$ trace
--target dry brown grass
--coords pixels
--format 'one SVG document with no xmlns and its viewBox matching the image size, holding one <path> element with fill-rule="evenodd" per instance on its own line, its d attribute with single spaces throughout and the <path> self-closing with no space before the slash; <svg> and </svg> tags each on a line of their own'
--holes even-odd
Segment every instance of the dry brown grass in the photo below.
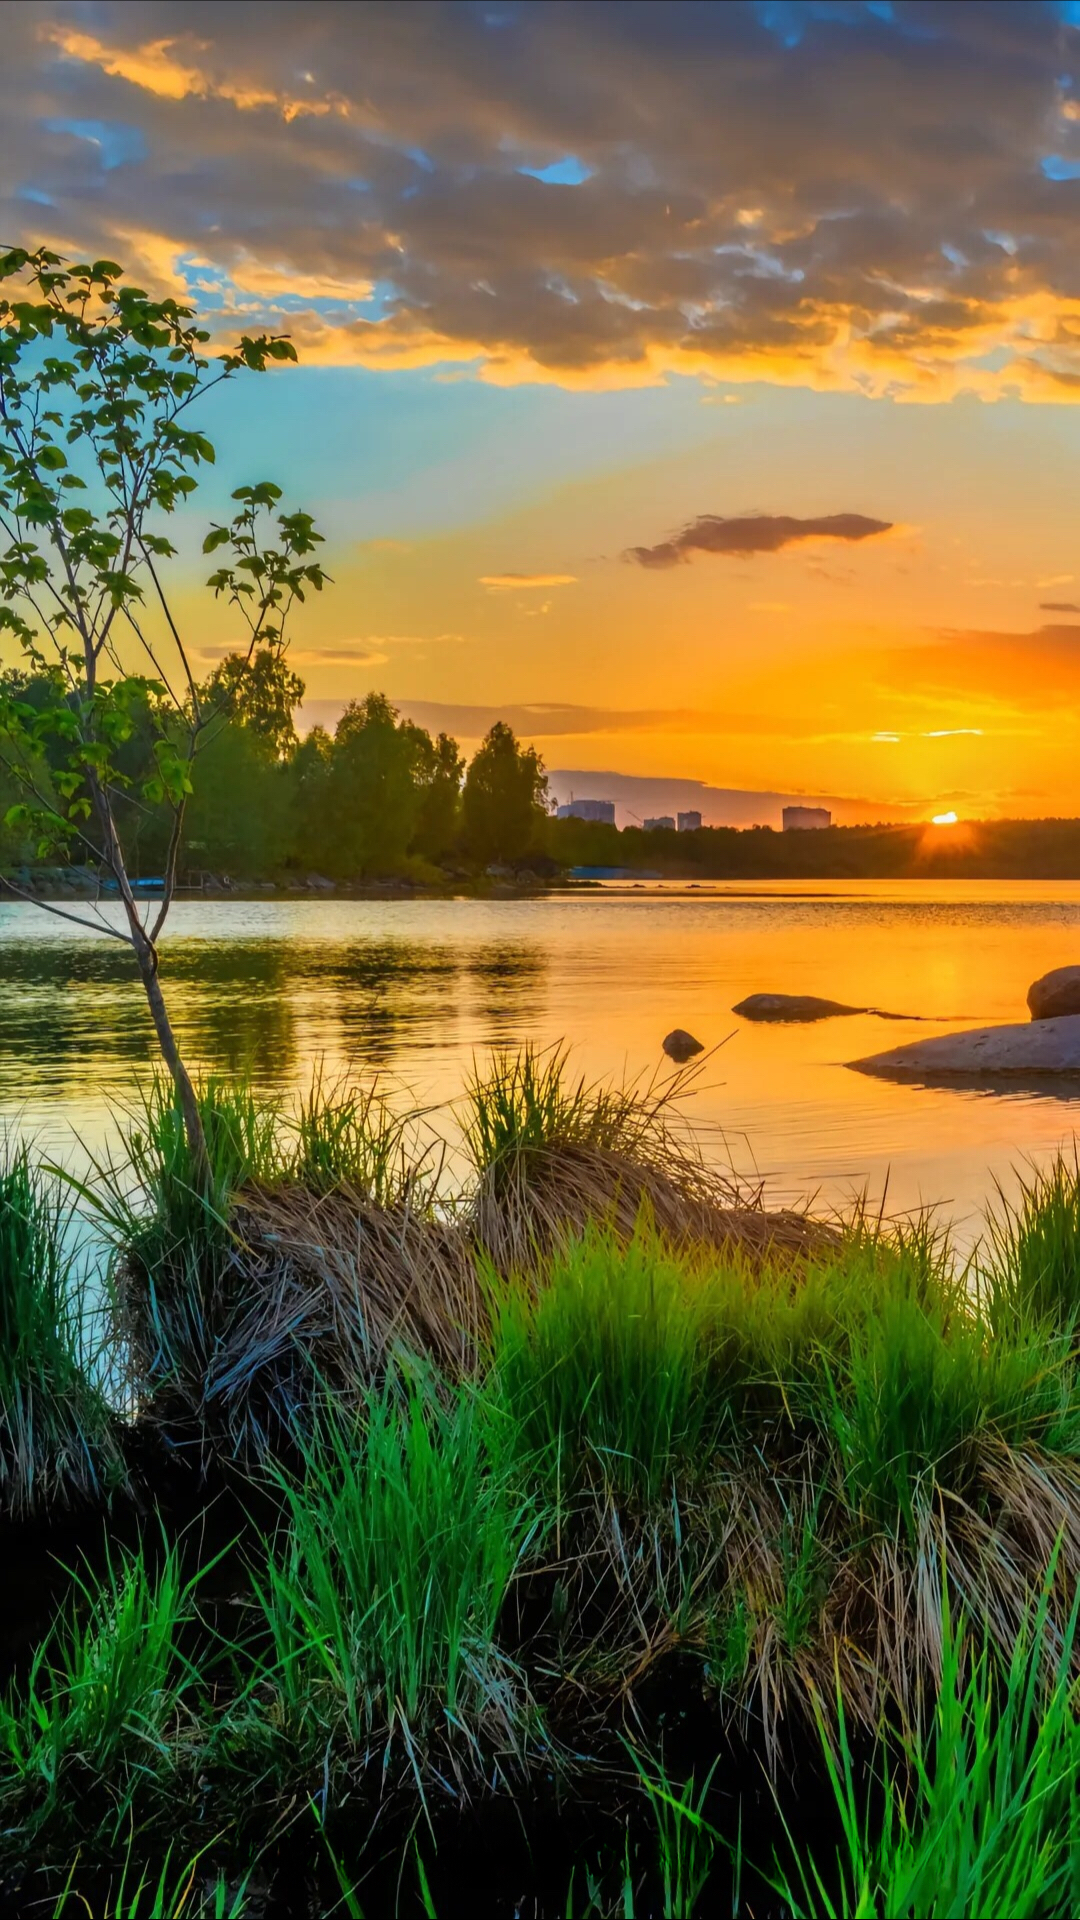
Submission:
<svg viewBox="0 0 1080 1920">
<path fill-rule="evenodd" d="M 369 1384 L 382 1374 L 389 1356 L 402 1350 L 426 1356 L 452 1378 L 472 1369 L 483 1320 L 483 1298 L 468 1243 L 458 1228 L 427 1210 L 414 1210 L 407 1198 L 384 1207 L 345 1184 L 320 1195 L 286 1183 L 274 1189 L 244 1188 L 237 1197 L 233 1231 L 254 1274 L 260 1269 L 321 1305 L 330 1380 L 335 1386 Z"/>
<path fill-rule="evenodd" d="M 677 1521 L 630 1513 L 606 1492 L 576 1514 L 554 1569 L 569 1600 L 570 1621 L 554 1669 L 560 1711 L 602 1722 L 616 1710 L 629 1723 L 638 1718 L 638 1699 L 667 1658 L 682 1651 L 704 1658 L 705 1687 L 778 1773 L 791 1743 L 816 1726 L 837 1740 L 841 1708 L 848 1734 L 876 1735 L 885 1719 L 924 1735 L 932 1722 L 949 1631 L 944 1612 L 976 1622 L 1005 1663 L 1052 1581 L 1052 1594 L 1039 1658 L 1047 1685 L 1054 1681 L 1080 1576 L 1080 1464 L 990 1442 L 983 1471 L 984 1509 L 934 1493 L 921 1502 L 914 1540 L 900 1534 L 859 1539 L 841 1505 L 814 1494 L 815 1478 L 824 1464 L 813 1448 L 780 1465 L 749 1455 L 679 1506 Z M 792 1549 L 805 1530 L 813 1546 L 794 1594 Z"/>
<path fill-rule="evenodd" d="M 644 1214 L 663 1238 L 676 1247 L 697 1244 L 758 1259 L 811 1256 L 840 1241 L 835 1228 L 800 1211 L 768 1209 L 762 1187 L 749 1187 L 706 1161 L 700 1136 L 689 1126 L 684 1110 L 711 1058 L 624 1087 L 572 1078 L 565 1050 L 537 1052 L 527 1047 L 518 1054 L 496 1056 L 486 1077 L 475 1075 L 469 1089 L 465 1139 L 477 1176 L 467 1219 L 477 1246 L 501 1274 L 533 1272 L 558 1244 L 601 1222 L 628 1240 Z"/>
<path fill-rule="evenodd" d="M 480 1174 L 470 1211 L 470 1226 L 477 1247 L 502 1274 L 533 1272 L 558 1244 L 599 1223 L 613 1228 L 620 1238 L 630 1239 L 644 1215 L 668 1243 L 681 1247 L 696 1244 L 757 1259 L 810 1257 L 839 1242 L 839 1233 L 831 1225 L 794 1210 L 769 1210 L 762 1201 L 740 1194 L 678 1147 L 659 1164 L 610 1147 L 570 1141 L 516 1152 Z"/>
</svg>

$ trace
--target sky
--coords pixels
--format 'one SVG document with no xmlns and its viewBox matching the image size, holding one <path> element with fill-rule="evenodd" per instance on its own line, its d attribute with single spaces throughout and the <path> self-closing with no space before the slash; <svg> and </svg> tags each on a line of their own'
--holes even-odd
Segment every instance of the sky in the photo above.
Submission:
<svg viewBox="0 0 1080 1920">
<path fill-rule="evenodd" d="M 504 716 L 571 780 L 607 772 L 773 794 L 829 795 L 843 818 L 1078 814 L 1080 809 L 1080 5 L 942 0 L 661 0 L 248 4 L 248 0 L 8 0 L 0 10 L 0 241 L 122 261 L 145 286 L 187 295 L 224 345 L 241 329 L 289 332 L 300 363 L 223 388 L 205 421 L 219 464 L 191 510 L 200 528 L 222 512 L 229 487 L 272 477 L 322 525 L 333 586 L 304 616 L 293 644 L 311 721 L 374 688 L 469 744 Z M 233 639 L 226 610 L 207 597 L 194 539 L 182 560 L 179 605 L 208 662 Z"/>
</svg>

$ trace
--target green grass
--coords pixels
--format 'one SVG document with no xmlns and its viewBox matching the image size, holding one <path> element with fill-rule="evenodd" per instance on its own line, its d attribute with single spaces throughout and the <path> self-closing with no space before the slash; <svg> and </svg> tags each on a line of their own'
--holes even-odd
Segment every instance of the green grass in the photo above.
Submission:
<svg viewBox="0 0 1080 1920">
<path fill-rule="evenodd" d="M 1080 1323 L 1080 1160 L 1075 1147 L 1071 1160 L 1059 1153 L 1044 1169 L 1034 1171 L 1021 1181 L 1017 1198 L 1007 1203 L 1004 1198 L 989 1222 L 989 1246 L 983 1280 L 994 1331 L 1006 1337 L 1017 1325 L 1074 1338 Z"/>
<path fill-rule="evenodd" d="M 93 1378 L 95 1353 L 85 1289 L 75 1283 L 72 1253 L 74 1223 L 56 1181 L 34 1166 L 26 1149 L 6 1149 L 0 1164 L 0 1513 L 15 1518 L 98 1497 L 121 1479 L 124 1466 L 103 1391 Z"/>
<path fill-rule="evenodd" d="M 124 1159 L 119 1168 L 109 1169 L 97 1192 L 98 1205 L 132 1257 L 152 1277 L 177 1265 L 185 1272 L 189 1253 L 195 1252 L 202 1261 L 221 1257 L 228 1245 L 228 1224 L 235 1191 L 249 1180 L 272 1183 L 281 1170 L 279 1103 L 258 1096 L 249 1084 L 210 1076 L 196 1088 L 211 1170 L 207 1186 L 196 1175 L 174 1091 L 169 1082 L 158 1077 L 145 1092 L 141 1107 L 130 1118 L 124 1134 Z"/>
<path fill-rule="evenodd" d="M 1062 1452 L 1080 1439 L 1071 1355 L 1064 1342 L 1046 1344 L 1019 1328 L 1011 1341 L 993 1337 L 985 1320 L 944 1275 L 936 1287 L 927 1277 L 923 1247 L 856 1236 L 832 1259 L 808 1265 L 795 1279 L 785 1264 L 761 1271 L 737 1255 L 671 1249 L 643 1221 L 629 1246 L 601 1227 L 551 1255 L 539 1287 L 487 1279 L 493 1304 L 490 1367 L 499 1393 L 527 1447 L 564 1486 L 597 1475 L 623 1491 L 654 1501 L 677 1473 L 685 1479 L 754 1435 L 808 1440 L 830 1458 L 848 1511 L 872 1528 L 911 1527 L 919 1499 L 936 1485 L 964 1494 L 977 1470 L 980 1450 L 992 1438 L 1010 1444 L 1053 1441 Z"/>
<path fill-rule="evenodd" d="M 486 1073 L 475 1069 L 466 1092 L 465 1146 L 476 1171 L 507 1166 L 519 1154 L 560 1145 L 581 1145 L 623 1149 L 641 1129 L 633 1091 L 586 1081 L 571 1074 L 569 1050 L 563 1047 L 541 1050 L 528 1045 L 516 1052 L 506 1050 L 495 1054 Z"/>
<path fill-rule="evenodd" d="M 72 1575 L 73 1599 L 35 1652 L 26 1676 L 14 1683 L 0 1703 L 0 1804 L 7 1827 L 17 1816 L 27 1834 L 65 1829 L 85 1837 L 95 1826 L 117 1831 L 135 1806 L 149 1801 L 164 1814 L 163 1794 L 175 1785 L 194 1739 L 198 1677 L 181 1647 L 182 1634 L 193 1618 L 195 1581 L 184 1581 L 176 1547 L 168 1547 L 155 1568 L 144 1552 L 111 1556 L 94 1576 Z"/>
<path fill-rule="evenodd" d="M 384 1098 L 375 1084 L 354 1088 L 347 1083 L 327 1086 L 318 1072 L 310 1088 L 301 1098 L 291 1126 L 296 1139 L 287 1163 L 287 1178 L 315 1196 L 325 1195 L 344 1185 L 379 1207 L 394 1206 L 419 1185 L 421 1170 L 410 1152 L 413 1116 L 398 1113 Z"/>
<path fill-rule="evenodd" d="M 841 1709 L 838 1751 L 824 1728 L 822 1744 L 843 1835 L 836 1861 L 803 1852 L 779 1874 L 776 1885 L 795 1920 L 831 1920 L 835 1914 L 868 1920 L 877 1915 L 966 1916 L 1066 1917 L 1080 1908 L 1080 1815 L 1076 1795 L 1080 1742 L 1074 1695 L 1075 1605 L 1063 1633 L 1051 1685 L 1044 1686 L 1041 1646 L 1052 1628 L 1048 1594 L 1044 1594 L 1002 1666 L 975 1622 L 962 1619 L 955 1627 L 945 1606 L 941 1675 L 932 1724 L 924 1737 L 909 1737 L 898 1754 L 883 1738 L 876 1751 L 877 1801 L 872 1810 L 863 1772 L 853 1758 Z"/>
<path fill-rule="evenodd" d="M 635 1749 L 630 1752 L 646 1799 L 655 1822 L 662 1914 L 690 1918 L 701 1903 L 712 1870 L 719 1835 L 703 1814 L 719 1759 L 715 1761 L 699 1787 L 692 1776 L 681 1787 L 670 1780 L 661 1760 L 647 1765 Z"/>
<path fill-rule="evenodd" d="M 494 1299 L 490 1362 L 496 1392 L 524 1452 L 552 1485 L 568 1486 L 590 1475 L 647 1501 L 661 1497 L 674 1471 L 691 1472 L 718 1444 L 726 1405 L 710 1389 L 709 1335 L 712 1301 L 708 1282 L 691 1261 L 672 1254 L 644 1228 L 627 1248 L 601 1227 L 552 1256 L 540 1290 L 512 1284 L 500 1290 L 493 1274 L 488 1278 Z"/>
<path fill-rule="evenodd" d="M 130 1837 L 119 1873 L 105 1873 L 98 1867 L 83 1875 L 77 1857 L 51 1910 L 51 1920 L 79 1920 L 88 1912 L 100 1920 L 241 1920 L 247 1909 L 247 1888 L 252 1875 L 251 1867 L 237 1879 L 205 1864 L 213 1842 L 187 1856 L 170 1841 L 162 1858 L 149 1865 L 140 1862 L 134 1837 Z"/>
<path fill-rule="evenodd" d="M 278 1475 L 288 1520 L 256 1585 L 272 1643 L 273 1714 L 301 1755 L 331 1755 L 343 1768 L 361 1769 L 376 1751 L 387 1765 L 394 1751 L 422 1776 L 434 1745 L 510 1758 L 522 1748 L 529 1716 L 521 1678 L 497 1647 L 500 1616 L 535 1523 L 529 1502 L 494 1471 L 485 1431 L 471 1392 L 445 1398 L 423 1372 L 370 1395 L 362 1421 L 350 1424 L 328 1413 L 307 1449 L 300 1477 Z"/>
<path fill-rule="evenodd" d="M 233 1895 L 193 1865 L 201 1835 L 216 1832 L 244 1869 L 264 1827 L 278 1851 L 306 1847 L 346 1909 L 443 1911 L 442 1821 L 457 1802 L 514 1800 L 528 1830 L 531 1790 L 595 1804 L 606 1825 L 578 1856 L 573 1911 L 704 1914 L 739 1872 L 738 1801 L 770 1777 L 793 1821 L 808 1774 L 831 1778 L 838 1845 L 802 1831 L 773 1874 L 792 1913 L 1064 1914 L 1078 1898 L 1075 1592 L 1080 1588 L 1080 1348 L 1074 1299 L 1080 1264 L 1080 1177 L 1064 1160 L 1029 1181 L 972 1267 L 960 1266 L 927 1220 L 894 1228 L 855 1218 L 843 1235 L 783 1243 L 716 1234 L 666 1132 L 662 1106 L 576 1081 L 563 1057 L 525 1053 L 472 1088 L 472 1191 L 459 1205 L 414 1171 L 407 1126 L 371 1091 L 316 1086 L 293 1113 L 216 1082 L 203 1089 L 214 1179 L 197 1192 L 170 1099 L 154 1095 L 111 1189 L 96 1195 L 120 1245 L 122 1325 L 134 1336 L 139 1412 L 168 1462 L 191 1433 L 208 1474 L 224 1456 L 251 1517 L 202 1621 L 175 1542 L 120 1556 L 77 1582 L 55 1625 L 25 1654 L 0 1708 L 0 1858 L 41 1855 L 61 1874 L 76 1854 L 119 1913 Z M 4 1420 L 38 1450 L 23 1480 L 40 1502 L 95 1419 L 70 1310 L 55 1195 L 24 1157 L 0 1170 Z M 507 1168 L 546 1167 L 532 1224 L 559 1208 L 570 1167 L 586 1226 L 538 1241 L 516 1266 L 477 1231 L 479 1193 L 492 1231 L 521 1198 Z M 169 1494 L 187 1502 L 200 1483 L 167 1466 Z"/>
</svg>

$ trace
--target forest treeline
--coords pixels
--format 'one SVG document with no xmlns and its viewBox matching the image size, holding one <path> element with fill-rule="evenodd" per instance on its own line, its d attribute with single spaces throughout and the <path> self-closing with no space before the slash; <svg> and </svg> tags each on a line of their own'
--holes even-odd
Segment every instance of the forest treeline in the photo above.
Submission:
<svg viewBox="0 0 1080 1920">
<path fill-rule="evenodd" d="M 340 884 L 395 876 L 433 884 L 499 864 L 551 876 L 573 868 L 611 869 L 685 879 L 833 879 L 938 876 L 1037 879 L 1080 879 L 1080 819 L 963 822 L 954 827 L 882 824 L 785 833 L 766 827 L 707 827 L 686 834 L 553 818 L 542 758 L 499 721 L 468 762 L 450 734 L 430 735 L 377 692 L 347 705 L 332 735 L 319 726 L 299 738 L 294 717 L 305 687 L 280 657 L 267 650 L 248 665 L 230 655 L 209 675 L 202 696 L 220 716 L 198 758 L 186 810 L 179 871 L 182 884 L 210 873 L 240 884 L 317 873 Z M 166 857 L 167 821 L 139 798 L 161 729 L 149 686 L 119 754 L 118 814 L 133 873 L 144 878 L 160 874 Z M 0 736 L 0 868 L 33 868 L 43 858 L 11 764 L 12 746 Z M 3 688 L 30 709 L 53 692 L 43 676 L 7 673 Z M 36 791 L 47 804 L 54 795 L 53 739 L 46 734 L 32 772 Z M 75 865 L 83 858 L 76 841 L 69 856 Z"/>
<path fill-rule="evenodd" d="M 949 877 L 1000 879 L 1080 879 L 1080 818 L 959 822 L 956 826 L 873 824 L 784 833 L 769 827 L 710 827 L 678 835 L 669 829 L 649 831 L 574 820 L 548 822 L 548 845 L 561 864 L 605 869 L 614 867 L 695 881 L 707 879 L 828 879 Z"/>
<path fill-rule="evenodd" d="M 340 883 L 385 875 L 435 879 L 445 866 L 470 868 L 544 858 L 546 779 L 541 759 L 502 723 L 494 725 L 467 766 L 456 741 L 411 723 L 378 692 L 347 705 L 332 735 L 319 726 L 299 738 L 293 719 L 305 687 L 280 656 L 267 649 L 247 663 L 239 655 L 226 658 L 199 691 L 206 710 L 215 714 L 193 769 L 178 867 L 181 883 L 209 872 L 241 883 L 313 870 Z M 130 871 L 142 879 L 161 874 L 167 855 L 168 820 L 142 799 L 163 721 L 150 686 L 131 710 L 129 735 L 116 750 L 118 788 L 113 798 Z M 0 738 L 1 866 L 33 866 L 41 851 L 35 842 L 36 817 L 12 768 L 13 744 Z M 59 790 L 54 735 L 43 734 L 32 776 L 35 795 L 54 805 Z M 48 702 L 52 689 L 45 677 L 8 675 L 6 689 L 26 709 Z M 77 839 L 70 845 L 73 865 L 84 859 Z"/>
</svg>

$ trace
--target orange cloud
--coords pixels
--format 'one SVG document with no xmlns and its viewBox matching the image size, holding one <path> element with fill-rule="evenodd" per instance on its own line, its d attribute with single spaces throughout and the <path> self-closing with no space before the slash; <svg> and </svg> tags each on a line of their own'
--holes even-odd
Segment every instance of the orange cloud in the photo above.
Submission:
<svg viewBox="0 0 1080 1920">
<path fill-rule="evenodd" d="M 165 37 L 129 48 L 111 48 L 93 34 L 82 32 L 58 22 L 44 22 L 40 30 L 42 39 L 53 44 L 67 58 L 97 67 L 111 77 L 118 77 L 158 98 L 181 101 L 191 96 L 220 99 L 243 111 L 272 106 L 287 123 L 301 116 L 323 116 L 333 113 L 348 114 L 348 103 L 339 98 L 310 99 L 280 94 L 269 89 L 211 77 L 203 68 L 187 63 L 176 50 L 185 46 L 190 56 L 211 51 L 212 42 L 187 36 Z"/>
<path fill-rule="evenodd" d="M 549 573 L 520 574 L 515 573 L 479 576 L 479 584 L 490 590 L 539 589 L 576 584 L 577 577 L 569 574 Z"/>
</svg>

